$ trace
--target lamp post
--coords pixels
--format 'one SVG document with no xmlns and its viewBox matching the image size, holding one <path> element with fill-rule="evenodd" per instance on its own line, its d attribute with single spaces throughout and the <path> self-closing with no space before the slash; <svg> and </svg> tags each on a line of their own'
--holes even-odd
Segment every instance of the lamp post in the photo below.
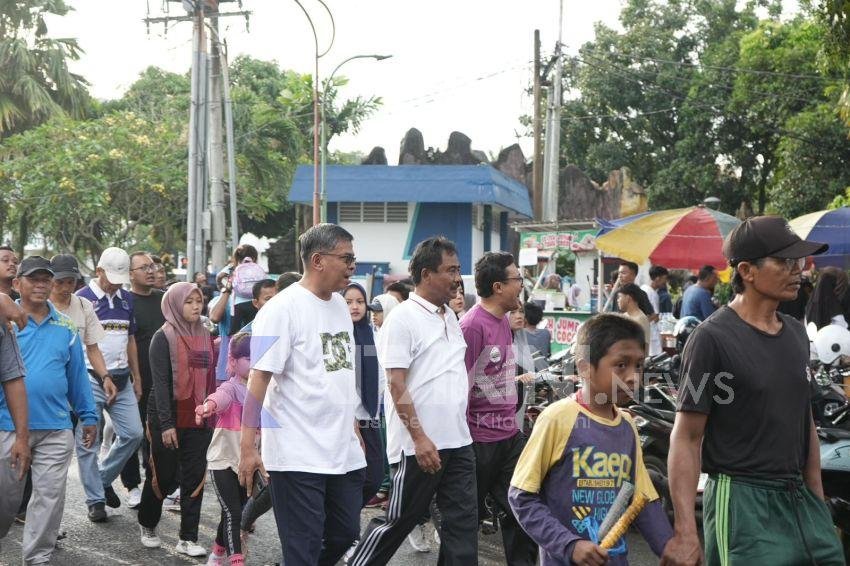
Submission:
<svg viewBox="0 0 850 566">
<path fill-rule="evenodd" d="M 320 195 L 321 221 L 323 223 L 327 222 L 327 203 L 325 187 L 325 170 L 327 155 L 326 115 L 327 107 L 327 87 L 322 91 L 321 116 L 321 191 Z M 392 57 L 392 55 L 363 54 L 365 55 L 357 55 L 347 58 L 337 65 L 326 80 L 326 85 L 331 85 L 335 73 L 347 62 L 357 59 L 369 58 L 381 61 Z"/>
<path fill-rule="evenodd" d="M 317 225 L 320 221 L 319 168 L 319 97 L 318 93 L 319 73 L 319 59 L 328 53 L 333 44 L 335 36 L 335 25 L 332 14 L 330 10 L 323 0 L 317 0 L 326 10 L 330 18 L 332 25 L 332 35 L 331 40 L 326 50 L 319 54 L 318 38 L 314 24 L 309 14 L 299 0 L 294 0 L 307 18 L 314 36 L 315 48 L 315 67 L 313 85 L 313 143 L 314 181 L 313 204 L 312 225 Z"/>
</svg>

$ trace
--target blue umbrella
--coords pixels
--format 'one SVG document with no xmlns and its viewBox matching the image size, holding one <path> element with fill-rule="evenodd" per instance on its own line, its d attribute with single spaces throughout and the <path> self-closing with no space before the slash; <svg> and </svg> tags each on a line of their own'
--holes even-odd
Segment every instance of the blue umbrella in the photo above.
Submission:
<svg viewBox="0 0 850 566">
<path fill-rule="evenodd" d="M 601 226 L 596 236 L 599 237 L 617 228 L 625 225 L 653 213 L 653 211 L 647 211 L 617 219 L 610 220 L 599 218 L 595 218 L 595 221 Z"/>
<path fill-rule="evenodd" d="M 827 243 L 830 247 L 825 254 L 814 256 L 816 267 L 833 266 L 845 269 L 850 269 L 850 207 L 846 206 L 834 209 L 819 211 L 801 216 L 790 221 L 791 227 L 801 238 L 817 242 Z"/>
</svg>

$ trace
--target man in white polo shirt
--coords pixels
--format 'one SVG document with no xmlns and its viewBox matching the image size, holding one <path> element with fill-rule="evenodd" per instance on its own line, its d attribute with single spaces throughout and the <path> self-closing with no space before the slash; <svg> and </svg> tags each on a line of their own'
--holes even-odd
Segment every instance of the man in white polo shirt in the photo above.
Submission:
<svg viewBox="0 0 850 566">
<path fill-rule="evenodd" d="M 377 346 L 381 363 L 387 373 L 392 402 L 386 404 L 388 445 L 387 453 L 390 464 L 398 464 L 385 520 L 372 520 L 349 562 L 349 566 L 385 565 L 426 511 L 435 494 L 442 517 L 439 564 L 477 565 L 478 517 L 476 495 L 475 459 L 467 419 L 469 384 L 465 362 L 466 343 L 455 315 L 447 306 L 461 283 L 461 269 L 455 245 L 444 237 L 432 237 L 420 243 L 414 252 L 409 269 L 415 288 L 409 299 L 394 309 L 383 325 Z"/>
<path fill-rule="evenodd" d="M 299 239 L 305 271 L 303 278 L 269 300 L 254 319 L 251 344 L 252 364 L 243 412 L 239 479 L 251 494 L 255 472 L 268 470 L 274 511 L 285 564 L 333 566 L 357 538 L 366 462 L 354 412 L 360 401 L 355 382 L 353 324 L 345 299 L 337 292 L 348 285 L 355 266 L 351 234 L 334 224 L 320 224 L 307 230 Z M 262 406 L 262 462 L 254 444 Z"/>
</svg>

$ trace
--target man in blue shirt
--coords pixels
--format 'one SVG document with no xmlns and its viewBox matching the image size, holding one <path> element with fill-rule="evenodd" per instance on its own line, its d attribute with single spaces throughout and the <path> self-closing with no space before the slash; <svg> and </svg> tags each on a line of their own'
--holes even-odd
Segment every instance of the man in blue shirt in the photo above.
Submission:
<svg viewBox="0 0 850 566">
<path fill-rule="evenodd" d="M 711 299 L 713 295 L 714 289 L 718 281 L 718 277 L 715 268 L 707 264 L 700 269 L 697 283 L 692 285 L 685 290 L 682 300 L 681 317 L 693 316 L 702 321 L 712 314 L 716 308 Z"/>
<path fill-rule="evenodd" d="M 26 385 L 29 419 L 29 443 L 32 456 L 31 471 L 33 488 L 23 535 L 22 556 L 25 564 L 37 564 L 50 562 L 64 508 L 66 481 L 74 444 L 69 407 L 78 415 L 84 441 L 90 446 L 95 439 L 97 419 L 94 402 L 85 366 L 82 348 L 74 322 L 56 310 L 48 300 L 53 282 L 53 274 L 48 260 L 38 256 L 26 258 L 20 265 L 13 285 L 21 297 L 19 303 L 28 318 L 25 326 L 17 328 L 17 337 L 23 362 L 26 367 Z M 15 427 L 6 405 L 5 396 L 0 392 L 0 431 L 12 431 Z M 19 481 L 8 485 L 0 485 L 2 496 L 20 502 L 24 484 Z"/>
</svg>

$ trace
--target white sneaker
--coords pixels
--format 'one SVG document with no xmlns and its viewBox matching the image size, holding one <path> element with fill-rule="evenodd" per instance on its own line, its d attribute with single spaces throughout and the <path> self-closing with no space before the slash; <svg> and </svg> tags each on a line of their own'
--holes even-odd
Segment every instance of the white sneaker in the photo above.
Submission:
<svg viewBox="0 0 850 566">
<path fill-rule="evenodd" d="M 347 550 L 342 559 L 344 564 L 348 564 L 348 562 L 352 556 L 359 543 L 359 540 L 355 540 L 352 546 Z"/>
<path fill-rule="evenodd" d="M 163 509 L 171 511 L 180 511 L 180 489 L 178 488 L 172 493 L 167 496 L 166 497 L 163 502 Z"/>
<path fill-rule="evenodd" d="M 161 546 L 161 540 L 158 536 L 155 528 L 153 529 L 146 528 L 140 525 L 140 538 L 142 545 L 148 548 L 157 548 Z"/>
<path fill-rule="evenodd" d="M 410 544 L 416 552 L 425 553 L 430 552 L 430 547 L 426 538 L 425 524 L 421 525 L 418 525 L 408 534 L 407 539 Z"/>
<path fill-rule="evenodd" d="M 129 490 L 126 499 L 127 506 L 132 509 L 136 508 L 140 505 L 141 499 L 141 490 L 137 487 Z"/>
<path fill-rule="evenodd" d="M 179 540 L 176 546 L 176 551 L 189 556 L 196 557 L 205 556 L 207 553 L 206 549 L 195 542 L 189 541 Z"/>
</svg>

